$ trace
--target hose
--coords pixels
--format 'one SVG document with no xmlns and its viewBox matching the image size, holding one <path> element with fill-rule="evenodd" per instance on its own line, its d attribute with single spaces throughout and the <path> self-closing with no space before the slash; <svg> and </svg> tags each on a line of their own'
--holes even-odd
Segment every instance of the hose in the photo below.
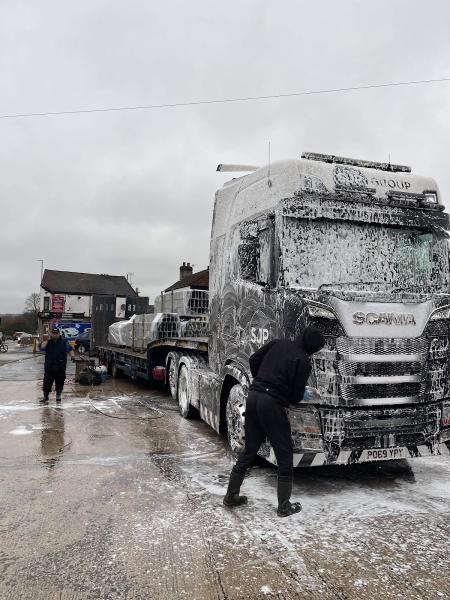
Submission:
<svg viewBox="0 0 450 600">
<path fill-rule="evenodd" d="M 122 416 L 110 414 L 102 410 L 97 406 L 94 403 L 90 396 L 90 393 L 88 393 L 87 398 L 92 407 L 98 412 L 103 415 L 112 418 L 124 420 L 150 421 L 156 420 L 165 416 L 160 410 L 153 407 L 149 406 L 137 399 L 140 404 L 145 407 L 157 413 L 159 413 L 154 416 L 150 417 L 128 416 Z"/>
<path fill-rule="evenodd" d="M 135 398 L 142 406 L 158 414 L 150 417 L 128 416 L 122 416 L 110 414 L 102 410 L 97 406 L 95 404 L 91 395 L 94 391 L 93 378 L 90 385 L 91 389 L 87 395 L 87 399 L 91 405 L 96 411 L 104 416 L 121 420 L 151 421 L 162 418 L 165 416 L 162 411 L 149 405 L 138 398 Z M 167 411 L 179 411 L 176 409 L 169 409 L 168 407 Z M 118 390 L 120 394 L 124 395 L 122 391 Z"/>
</svg>

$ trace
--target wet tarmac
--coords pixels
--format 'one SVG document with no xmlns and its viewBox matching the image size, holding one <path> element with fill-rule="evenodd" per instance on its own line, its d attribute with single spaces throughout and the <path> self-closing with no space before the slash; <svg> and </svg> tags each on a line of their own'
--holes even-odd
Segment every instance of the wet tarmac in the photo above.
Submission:
<svg viewBox="0 0 450 600">
<path fill-rule="evenodd" d="M 162 391 L 141 387 L 121 378 L 91 389 L 74 384 L 71 365 L 62 404 L 39 405 L 43 358 L 13 349 L 0 368 L 0 599 L 54 599 L 249 600 L 262 598 L 295 599 L 450 599 L 450 457 L 434 457 L 390 463 L 375 463 L 353 467 L 307 469 L 296 471 L 294 493 L 303 502 L 303 513 L 284 520 L 275 515 L 276 470 L 263 463 L 257 464 L 243 486 L 250 503 L 241 509 L 225 509 L 221 502 L 232 460 L 224 441 L 202 422 L 182 420 L 170 398 Z"/>
</svg>

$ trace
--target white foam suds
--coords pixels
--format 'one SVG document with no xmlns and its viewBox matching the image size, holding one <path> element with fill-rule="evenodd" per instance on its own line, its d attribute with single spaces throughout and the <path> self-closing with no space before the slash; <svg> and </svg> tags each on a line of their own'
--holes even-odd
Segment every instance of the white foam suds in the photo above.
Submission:
<svg viewBox="0 0 450 600">
<path fill-rule="evenodd" d="M 264 595 L 270 595 L 272 594 L 272 590 L 269 585 L 265 585 L 261 587 L 260 592 Z"/>
<path fill-rule="evenodd" d="M 11 434 L 16 435 L 23 435 L 32 434 L 33 432 L 33 428 L 21 425 L 8 432 Z"/>
</svg>

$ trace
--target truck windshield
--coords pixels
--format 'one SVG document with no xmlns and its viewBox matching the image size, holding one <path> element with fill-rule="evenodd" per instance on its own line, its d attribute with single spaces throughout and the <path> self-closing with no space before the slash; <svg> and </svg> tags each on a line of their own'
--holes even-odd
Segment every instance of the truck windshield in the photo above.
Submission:
<svg viewBox="0 0 450 600">
<path fill-rule="evenodd" d="M 405 229 L 345 221 L 317 220 L 304 220 L 285 216 L 282 234 L 282 273 L 284 286 L 316 289 L 330 283 L 344 286 L 346 282 L 380 282 L 393 291 L 399 288 L 421 291 L 437 291 L 447 293 L 449 285 L 448 242 L 444 235 L 415 229 Z"/>
</svg>

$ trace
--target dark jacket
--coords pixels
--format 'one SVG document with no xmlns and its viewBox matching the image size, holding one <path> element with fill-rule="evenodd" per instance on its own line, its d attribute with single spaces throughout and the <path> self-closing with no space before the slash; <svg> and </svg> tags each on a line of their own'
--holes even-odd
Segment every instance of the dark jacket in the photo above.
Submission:
<svg viewBox="0 0 450 600">
<path fill-rule="evenodd" d="M 67 353 L 69 353 L 71 349 L 67 341 L 61 337 L 57 340 L 49 339 L 46 347 L 41 351 L 45 352 L 45 364 L 44 366 L 45 370 L 65 370 L 67 362 Z"/>
<path fill-rule="evenodd" d="M 311 372 L 311 364 L 310 355 L 322 348 L 325 342 L 323 334 L 318 330 L 312 327 L 307 327 L 300 338 L 294 342 L 287 340 L 274 340 L 267 343 L 250 357 L 250 368 L 253 379 L 250 390 L 262 392 L 270 395 L 283 405 L 296 404 L 302 402 L 305 387 Z"/>
</svg>

